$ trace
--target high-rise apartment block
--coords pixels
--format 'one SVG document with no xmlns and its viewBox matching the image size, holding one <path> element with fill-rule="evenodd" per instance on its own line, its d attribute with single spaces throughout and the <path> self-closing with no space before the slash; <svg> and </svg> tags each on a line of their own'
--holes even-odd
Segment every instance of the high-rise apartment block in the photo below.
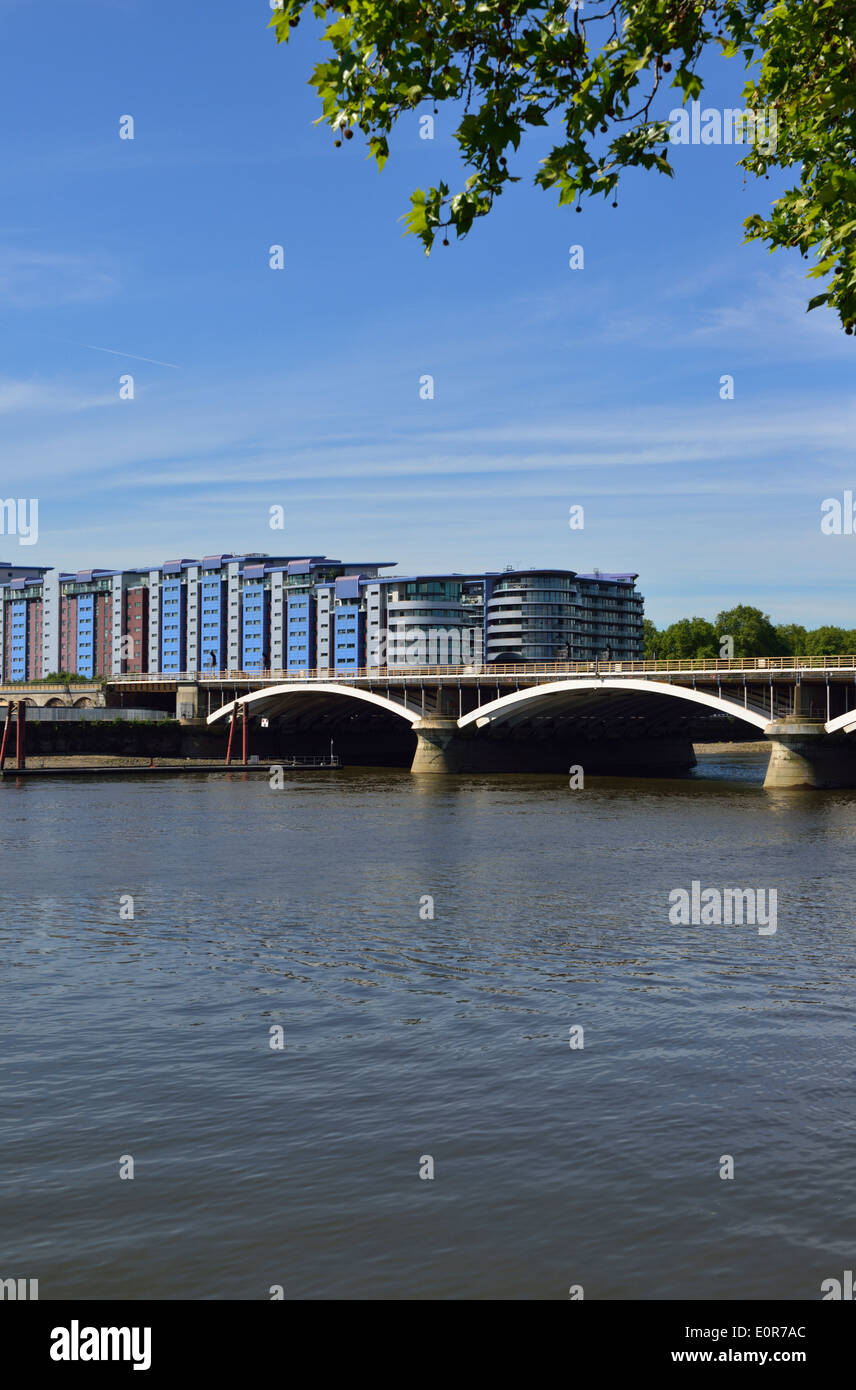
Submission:
<svg viewBox="0 0 856 1390">
<path fill-rule="evenodd" d="M 0 561 L 0 647 L 3 681 L 35 680 L 56 672 L 105 677 L 147 672 L 173 674 L 237 671 L 339 671 L 404 666 L 589 661 L 606 656 L 616 661 L 640 658 L 643 645 L 643 599 L 635 590 L 636 574 L 581 573 L 551 568 L 400 576 L 387 573 L 395 562 L 343 562 L 325 557 L 216 554 L 127 569 L 88 569 L 74 574 Z"/>
</svg>

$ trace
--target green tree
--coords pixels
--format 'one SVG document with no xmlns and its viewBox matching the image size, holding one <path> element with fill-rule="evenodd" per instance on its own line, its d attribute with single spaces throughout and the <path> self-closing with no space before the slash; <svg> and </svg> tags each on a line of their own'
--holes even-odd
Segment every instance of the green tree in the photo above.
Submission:
<svg viewBox="0 0 856 1390">
<path fill-rule="evenodd" d="M 730 636 L 734 643 L 733 656 L 738 657 L 762 657 L 792 654 L 782 650 L 781 642 L 769 617 L 759 609 L 749 606 L 739 605 L 731 610 L 720 612 L 714 621 L 719 643 L 726 636 Z"/>
<path fill-rule="evenodd" d="M 657 659 L 661 654 L 662 635 L 651 620 L 643 619 L 643 653 L 645 659 Z"/>
<path fill-rule="evenodd" d="M 48 674 L 37 683 L 56 684 L 81 683 L 92 683 L 88 677 L 75 673 L 53 672 Z"/>
<path fill-rule="evenodd" d="M 407 227 L 430 250 L 439 231 L 465 236 L 501 193 L 527 169 L 520 142 L 534 127 L 547 127 L 553 144 L 534 176 L 535 183 L 558 194 L 559 204 L 578 207 L 583 196 L 602 195 L 616 205 L 621 172 L 634 166 L 673 175 L 669 156 L 670 108 L 699 98 L 703 90 L 701 63 L 712 53 L 741 64 L 744 108 L 776 114 L 776 138 L 751 141 L 739 165 L 752 176 L 767 177 L 771 169 L 793 170 L 794 184 L 773 201 L 767 214 L 755 213 L 745 221 L 746 239 L 796 249 L 816 262 L 808 274 L 826 281 L 808 307 L 828 302 L 851 334 L 856 320 L 856 0 L 589 0 L 583 5 L 570 0 L 314 0 L 284 0 L 271 19 L 278 41 L 286 43 L 307 10 L 321 22 L 330 57 L 316 65 L 310 79 L 338 145 L 361 130 L 380 168 L 390 155 L 388 137 L 400 118 L 426 104 L 453 103 L 456 137 L 467 176 L 454 193 L 446 182 L 413 193 Z"/>
<path fill-rule="evenodd" d="M 681 619 L 667 627 L 661 635 L 661 653 L 662 657 L 695 658 L 718 657 L 719 651 L 715 630 L 709 621 L 699 616 L 688 619 Z"/>
<path fill-rule="evenodd" d="M 808 653 L 807 634 L 805 627 L 797 624 L 781 624 L 776 626 L 776 636 L 782 655 L 803 655 Z"/>
<path fill-rule="evenodd" d="M 806 655 L 847 655 L 852 653 L 852 635 L 848 631 L 836 626 L 824 625 L 807 633 Z"/>
</svg>

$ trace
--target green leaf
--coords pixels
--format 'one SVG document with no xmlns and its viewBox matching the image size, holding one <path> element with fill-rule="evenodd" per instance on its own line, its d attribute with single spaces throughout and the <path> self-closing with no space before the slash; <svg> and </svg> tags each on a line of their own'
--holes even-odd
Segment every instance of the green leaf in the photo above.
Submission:
<svg viewBox="0 0 856 1390">
<path fill-rule="evenodd" d="M 373 136 L 370 140 L 370 157 L 373 156 L 377 163 L 379 172 L 382 170 L 389 156 L 389 149 L 388 142 L 385 136 Z"/>
</svg>

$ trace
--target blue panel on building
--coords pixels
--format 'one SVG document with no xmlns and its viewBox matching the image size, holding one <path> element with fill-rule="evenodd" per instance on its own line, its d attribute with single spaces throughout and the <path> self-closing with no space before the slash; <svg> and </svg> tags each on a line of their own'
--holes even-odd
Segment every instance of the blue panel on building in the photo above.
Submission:
<svg viewBox="0 0 856 1390">
<path fill-rule="evenodd" d="M 334 609 L 334 665 L 336 669 L 351 669 L 363 666 L 364 617 L 356 604 L 352 606 L 344 606 Z"/>
<path fill-rule="evenodd" d="M 357 575 L 339 578 L 335 580 L 335 591 L 337 600 L 351 600 L 359 598 L 360 588 L 360 577 Z"/>
<path fill-rule="evenodd" d="M 163 580 L 161 587 L 161 671 L 166 672 L 178 672 L 184 670 L 184 649 L 186 633 L 186 597 L 180 579 Z"/>
<path fill-rule="evenodd" d="M 226 597 L 225 586 L 219 574 L 203 576 L 200 582 L 200 666 L 202 670 L 225 670 L 226 636 Z"/>
<path fill-rule="evenodd" d="M 246 584 L 243 590 L 242 655 L 242 669 L 247 670 L 258 670 L 267 669 L 269 662 L 268 631 L 269 601 L 269 591 L 265 590 L 261 582 Z"/>
<path fill-rule="evenodd" d="M 9 668 L 11 681 L 27 680 L 27 604 L 24 599 L 11 603 L 11 624 L 10 657 Z"/>
<path fill-rule="evenodd" d="M 287 604 L 285 653 L 285 670 L 307 670 L 315 667 L 315 635 L 316 625 L 314 600 L 309 592 L 289 598 Z"/>
<path fill-rule="evenodd" d="M 76 670 L 79 674 L 93 679 L 95 672 L 95 594 L 80 594 L 77 601 L 77 632 L 76 637 L 77 647 Z"/>
</svg>

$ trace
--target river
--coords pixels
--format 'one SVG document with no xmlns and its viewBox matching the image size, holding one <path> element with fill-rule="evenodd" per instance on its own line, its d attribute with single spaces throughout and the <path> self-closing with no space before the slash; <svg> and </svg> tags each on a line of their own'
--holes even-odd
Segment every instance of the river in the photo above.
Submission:
<svg viewBox="0 0 856 1390">
<path fill-rule="evenodd" d="M 683 781 L 595 779 L 574 790 L 563 777 L 418 778 L 405 771 L 360 769 L 294 774 L 276 791 L 263 775 L 44 779 L 1 786 L 0 970 L 2 1277 L 38 1278 L 40 1298 L 269 1299 L 280 1286 L 286 1299 L 567 1299 L 572 1286 L 589 1299 L 819 1299 L 821 1281 L 854 1266 L 856 925 L 849 900 L 856 829 L 856 792 L 764 792 L 762 756 L 703 758 L 696 775 Z M 692 883 L 777 890 L 776 932 L 747 925 L 672 925 L 669 894 Z"/>
</svg>

